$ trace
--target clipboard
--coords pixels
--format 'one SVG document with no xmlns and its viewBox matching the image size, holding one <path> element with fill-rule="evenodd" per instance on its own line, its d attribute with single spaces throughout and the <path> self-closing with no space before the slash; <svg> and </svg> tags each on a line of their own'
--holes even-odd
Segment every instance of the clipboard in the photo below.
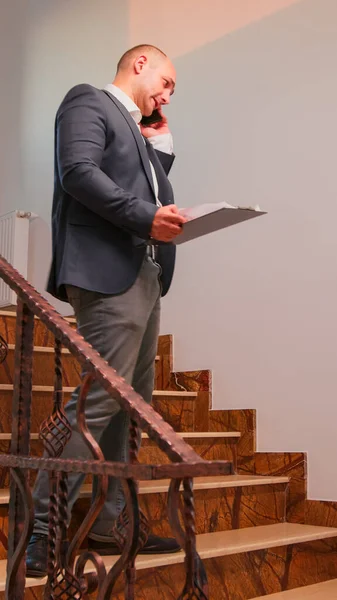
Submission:
<svg viewBox="0 0 337 600">
<path fill-rule="evenodd" d="M 265 211 L 261 211 L 258 207 L 254 208 L 246 207 L 238 207 L 232 206 L 223 201 L 219 203 L 205 204 L 180 210 L 179 213 L 189 220 L 183 226 L 183 232 L 174 239 L 173 243 L 179 245 L 186 242 L 239 223 L 267 214 Z"/>
</svg>

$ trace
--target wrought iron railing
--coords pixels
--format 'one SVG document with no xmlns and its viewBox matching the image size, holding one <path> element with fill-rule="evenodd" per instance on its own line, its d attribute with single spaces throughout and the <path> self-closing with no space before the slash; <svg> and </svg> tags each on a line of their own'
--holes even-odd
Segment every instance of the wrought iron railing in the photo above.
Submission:
<svg viewBox="0 0 337 600">
<path fill-rule="evenodd" d="M 125 577 L 125 599 L 133 600 L 135 596 L 135 559 L 146 540 L 149 526 L 139 507 L 138 498 L 138 481 L 171 478 L 168 496 L 168 515 L 174 535 L 185 552 L 186 581 L 179 600 L 208 600 L 209 596 L 206 573 L 196 549 L 195 518 L 193 492 L 193 478 L 197 476 L 228 474 L 232 472 L 232 464 L 227 461 L 204 461 L 100 356 L 10 264 L 0 256 L 0 276 L 16 293 L 18 298 L 16 324 L 14 387 L 12 403 L 12 433 L 10 454 L 0 454 L 0 466 L 10 468 L 11 477 L 10 490 L 6 600 L 20 600 L 24 598 L 25 580 L 25 552 L 33 527 L 34 511 L 27 470 L 45 470 L 49 472 L 50 488 L 48 552 L 48 578 L 44 596 L 45 600 L 85 600 L 93 592 L 98 600 L 107 600 L 114 597 L 114 587 L 123 570 Z M 130 416 L 129 445 L 129 463 L 105 462 L 101 449 L 86 427 L 85 404 L 87 393 L 93 381 L 98 381 Z M 32 377 L 34 316 L 38 317 L 55 337 L 55 376 L 53 412 L 40 427 L 40 437 L 44 443 L 44 458 L 30 457 L 30 420 L 32 397 Z M 126 506 L 114 527 L 122 547 L 120 557 L 108 572 L 102 558 L 95 552 L 79 550 L 105 501 L 109 475 L 119 478 L 123 484 Z M 67 347 L 85 369 L 77 411 L 78 427 L 92 454 L 92 461 L 61 459 L 62 452 L 72 433 L 63 409 L 61 346 Z M 65 558 L 60 546 L 67 538 L 67 474 L 71 472 L 96 475 L 98 483 L 95 499 L 84 521 L 72 540 Z M 173 463 L 160 465 L 138 464 L 140 430 L 145 431 Z M 6 340 L 0 340 L 0 361 L 5 358 L 7 347 Z M 93 565 L 90 574 L 85 574 L 89 562 Z M 180 486 L 183 485 L 182 503 L 180 499 Z"/>
</svg>

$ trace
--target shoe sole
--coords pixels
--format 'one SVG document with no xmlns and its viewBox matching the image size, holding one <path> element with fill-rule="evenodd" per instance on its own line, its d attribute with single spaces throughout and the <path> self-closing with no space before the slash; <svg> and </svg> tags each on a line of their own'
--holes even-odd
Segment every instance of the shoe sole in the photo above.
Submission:
<svg viewBox="0 0 337 600">
<path fill-rule="evenodd" d="M 47 572 L 43 572 L 30 570 L 27 570 L 26 573 L 26 577 L 31 578 L 42 578 L 47 576 Z"/>
<path fill-rule="evenodd" d="M 155 550 L 142 551 L 138 553 L 144 555 L 168 554 L 172 554 L 176 553 L 181 552 L 181 548 L 178 549 L 162 551 Z M 26 570 L 26 577 L 31 578 L 39 578 L 37 579 L 43 578 L 47 576 L 47 572 L 36 571 L 32 570 Z M 102 556 L 116 556 L 121 555 L 121 551 L 117 550 L 115 552 L 111 551 L 107 552 L 106 549 L 92 549 L 88 549 L 96 552 Z"/>
<path fill-rule="evenodd" d="M 144 551 L 144 550 L 139 552 L 138 555 L 154 555 L 163 554 L 163 555 L 176 553 L 181 552 L 181 551 L 180 547 L 179 549 L 167 550 L 163 551 L 155 550 L 148 550 Z M 105 549 L 101 549 L 97 548 L 93 549 L 89 548 L 89 551 L 93 551 L 98 553 L 99 555 L 104 556 L 116 556 L 121 555 L 121 551 L 119 550 L 113 551 L 109 551 Z"/>
</svg>

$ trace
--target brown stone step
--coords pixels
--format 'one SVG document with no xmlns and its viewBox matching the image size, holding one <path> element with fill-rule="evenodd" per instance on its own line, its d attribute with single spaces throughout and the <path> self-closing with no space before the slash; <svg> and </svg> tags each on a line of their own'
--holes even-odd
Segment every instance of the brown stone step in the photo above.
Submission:
<svg viewBox="0 0 337 600">
<path fill-rule="evenodd" d="M 200 534 L 283 522 L 285 519 L 287 478 L 242 477 L 237 475 L 230 476 L 194 478 L 194 498 L 196 522 L 196 533 Z M 169 538 L 172 534 L 167 515 L 167 493 L 169 485 L 168 480 L 158 482 L 142 482 L 140 486 L 140 505 L 151 525 L 152 533 Z M 91 503 L 91 499 L 83 499 L 78 501 L 74 510 L 72 527 L 76 530 L 87 513 Z"/>
<path fill-rule="evenodd" d="M 209 600 L 248 600 L 255 597 L 279 591 L 284 587 L 290 589 L 307 584 L 308 580 L 316 584 L 337 575 L 337 529 L 284 523 L 201 535 L 197 537 L 197 547 L 206 568 L 209 584 Z M 181 594 L 185 581 L 184 552 L 168 555 L 139 556 L 136 563 L 138 572 L 134 598 L 150 598 L 156 596 L 164 600 L 176 598 Z M 25 600 L 43 600 L 43 589 L 46 579 L 27 579 Z M 117 582 L 114 596 L 115 600 L 124 600 L 124 577 Z M 0 591 L 5 590 L 6 570 L 6 561 L 0 561 Z M 103 557 L 106 568 L 110 569 L 117 561 L 119 557 Z M 93 571 L 92 565 L 88 563 L 86 572 Z M 90 600 L 96 596 L 91 594 Z"/>
<path fill-rule="evenodd" d="M 16 313 L 12 311 L 0 310 L 0 333 L 8 343 L 14 345 L 15 343 L 16 317 Z M 35 317 L 34 334 L 34 345 L 38 347 L 54 347 L 54 337 L 53 335 L 39 318 Z M 164 346 L 166 339 L 171 336 L 159 336 L 159 341 L 158 348 L 163 349 L 163 353 L 167 351 Z M 70 324 L 72 328 L 76 328 L 76 321 L 74 317 L 65 317 L 66 321 Z"/>
<path fill-rule="evenodd" d="M 32 380 L 34 385 L 41 386 L 53 386 L 55 376 L 54 371 L 55 367 L 54 348 L 43 346 L 35 346 L 33 356 L 33 367 Z M 81 366 L 75 357 L 66 348 L 62 348 L 62 355 L 63 383 L 65 387 L 73 387 L 78 385 L 81 380 Z M 14 358 L 15 344 L 9 344 L 9 351 L 6 360 L 0 366 L 0 384 L 13 384 L 14 380 Z M 159 355 L 156 359 L 156 370 L 159 366 Z M 156 373 L 156 380 L 158 377 L 158 373 Z"/>
<path fill-rule="evenodd" d="M 8 344 L 15 344 L 16 318 L 16 313 L 2 310 L 0 313 L 0 335 L 2 335 Z M 54 346 L 54 336 L 38 318 L 34 318 L 34 345 L 39 346 Z M 74 318 L 66 318 L 72 327 L 76 328 L 76 322 Z"/>
<path fill-rule="evenodd" d="M 235 470 L 237 463 L 237 444 L 240 439 L 240 432 L 223 432 L 216 436 L 209 432 L 186 432 L 181 434 L 189 445 L 205 460 L 229 460 L 233 463 Z M 140 462 L 151 464 L 160 464 L 170 462 L 166 454 L 159 449 L 157 445 L 144 434 L 140 451 L 139 458 Z"/>
<path fill-rule="evenodd" d="M 172 357 L 166 353 L 171 352 L 172 344 L 171 336 L 165 335 L 159 336 L 158 345 L 158 356 L 156 360 L 155 385 L 156 389 L 166 389 L 170 387 L 169 383 L 172 364 Z M 16 313 L 11 311 L 5 311 L 3 309 L 0 313 L 0 333 L 12 347 L 15 343 Z M 55 343 L 54 337 L 44 324 L 37 318 L 35 318 L 34 335 L 34 342 L 35 348 L 53 348 Z M 45 373 L 43 367 L 38 366 L 41 360 L 41 355 L 39 358 L 35 357 L 34 362 L 37 367 L 34 375 L 34 383 L 41 384 L 52 384 L 53 382 L 50 378 L 53 370 L 52 359 L 44 355 L 43 362 L 47 361 L 47 367 Z M 74 359 L 68 361 L 64 356 L 65 378 L 66 385 L 77 385 L 78 379 L 78 375 L 80 370 L 78 365 Z M 12 383 L 13 366 L 9 364 L 6 369 L 0 370 L 0 383 Z M 65 318 L 73 328 L 76 328 L 76 322 L 73 317 Z M 12 359 L 9 357 L 8 362 Z"/>
<path fill-rule="evenodd" d="M 176 431 L 193 431 L 195 424 L 199 408 L 199 396 L 201 395 L 196 392 L 174 391 L 167 391 L 155 390 L 153 394 L 153 406 L 163 417 L 166 421 L 170 423 Z M 31 430 L 33 433 L 38 432 L 40 425 L 45 418 L 50 415 L 52 407 L 53 390 L 52 386 L 41 386 L 33 385 L 33 392 L 32 410 L 31 421 Z M 13 384 L 0 384 L 0 421 L 2 433 L 11 432 L 11 424 Z M 69 399 L 74 387 L 63 387 L 65 402 Z M 179 405 L 179 415 L 176 413 Z"/>
<path fill-rule="evenodd" d="M 223 432 L 211 433 L 207 432 L 191 433 L 179 433 L 180 436 L 205 460 L 230 460 L 236 469 L 236 445 L 240 438 L 240 432 Z M 155 443 L 146 434 L 142 434 L 142 445 L 139 456 L 140 462 L 148 464 L 166 464 L 170 462 L 166 454 L 161 451 Z M 31 435 L 31 452 L 32 456 L 41 456 L 43 451 L 43 446 L 36 432 Z M 10 453 L 10 447 L 11 433 L 2 433 L 0 436 L 0 453 Z M 0 489 L 5 488 L 9 486 L 9 470 L 6 468 L 0 468 Z M 36 473 L 32 470 L 30 473 L 30 484 L 33 485 Z"/>
<path fill-rule="evenodd" d="M 337 600 L 337 579 L 333 579 L 333 580 L 313 585 L 297 588 L 293 590 L 278 593 L 252 599 L 255 600 Z"/>
<path fill-rule="evenodd" d="M 194 478 L 194 496 L 197 534 L 201 534 L 214 532 L 283 522 L 285 515 L 286 489 L 288 482 L 287 477 L 249 477 L 234 475 L 225 476 Z M 169 480 L 140 482 L 140 505 L 151 525 L 151 531 L 157 535 L 170 537 L 172 533 L 169 525 L 167 513 L 167 494 L 170 484 Z M 91 504 L 91 484 L 86 484 L 81 489 L 80 495 L 74 507 L 71 528 L 72 532 L 76 531 L 87 514 Z M 9 490 L 0 490 L 0 504 L 1 528 L 4 535 L 8 535 L 8 512 Z M 6 558 L 5 548 L 0 551 L 0 558 Z"/>
</svg>

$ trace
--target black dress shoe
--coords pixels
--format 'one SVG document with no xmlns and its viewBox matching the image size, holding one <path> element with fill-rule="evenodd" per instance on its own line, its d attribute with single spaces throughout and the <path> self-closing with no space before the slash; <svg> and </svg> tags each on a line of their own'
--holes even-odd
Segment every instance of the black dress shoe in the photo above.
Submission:
<svg viewBox="0 0 337 600">
<path fill-rule="evenodd" d="M 47 573 L 48 547 L 48 536 L 43 534 L 33 534 L 30 539 L 27 549 L 26 566 L 26 577 L 44 577 Z"/>
<path fill-rule="evenodd" d="M 47 575 L 48 551 L 48 536 L 44 534 L 33 534 L 30 539 L 27 549 L 26 564 L 26 576 L 40 578 Z M 62 552 L 62 556 L 65 556 L 69 546 L 69 542 L 63 542 Z"/>
<path fill-rule="evenodd" d="M 142 550 L 139 551 L 139 554 L 169 554 L 181 551 L 181 548 L 174 538 L 162 538 L 155 535 L 149 535 L 148 539 Z M 103 556 L 106 555 L 117 555 L 121 554 L 120 548 L 116 542 L 112 541 L 100 541 L 89 538 L 88 541 L 88 549 L 94 551 Z"/>
</svg>

